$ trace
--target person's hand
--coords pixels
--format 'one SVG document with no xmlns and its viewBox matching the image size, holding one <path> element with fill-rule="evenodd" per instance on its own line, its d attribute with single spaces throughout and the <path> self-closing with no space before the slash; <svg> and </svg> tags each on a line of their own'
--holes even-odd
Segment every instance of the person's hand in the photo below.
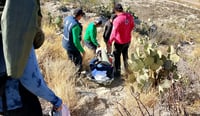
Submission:
<svg viewBox="0 0 200 116">
<path fill-rule="evenodd" d="M 107 44 L 107 53 L 109 53 L 110 55 L 111 51 L 111 45 Z"/>
<path fill-rule="evenodd" d="M 56 111 L 61 111 L 62 109 L 62 105 L 61 105 L 58 107 L 53 106 L 53 110 Z"/>
<path fill-rule="evenodd" d="M 86 57 L 85 56 L 85 52 L 86 51 L 82 52 L 82 58 Z"/>
</svg>

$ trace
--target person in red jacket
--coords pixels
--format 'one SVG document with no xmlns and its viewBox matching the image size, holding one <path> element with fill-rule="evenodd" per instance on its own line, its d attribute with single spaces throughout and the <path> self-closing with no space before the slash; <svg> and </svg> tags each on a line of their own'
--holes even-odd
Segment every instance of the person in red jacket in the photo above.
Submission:
<svg viewBox="0 0 200 116">
<path fill-rule="evenodd" d="M 123 56 L 124 65 L 126 72 L 128 68 L 128 61 L 127 63 L 128 57 L 128 50 L 131 40 L 131 33 L 134 27 L 134 20 L 133 16 L 129 13 L 124 12 L 123 9 L 122 5 L 118 3 L 119 4 L 116 4 L 114 9 L 117 16 L 114 20 L 113 23 L 113 27 L 110 38 L 109 37 L 108 46 L 108 52 L 111 52 L 110 47 L 111 49 L 112 42 L 114 42 L 114 49 L 113 54 L 115 59 L 114 66 L 114 76 L 116 77 L 120 77 L 121 71 L 121 66 L 120 59 L 121 53 Z"/>
</svg>

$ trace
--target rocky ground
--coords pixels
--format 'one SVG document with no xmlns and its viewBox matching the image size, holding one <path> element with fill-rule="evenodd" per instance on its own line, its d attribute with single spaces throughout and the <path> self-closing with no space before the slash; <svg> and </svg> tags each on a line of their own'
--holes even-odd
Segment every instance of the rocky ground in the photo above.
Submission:
<svg viewBox="0 0 200 116">
<path fill-rule="evenodd" d="M 188 77 L 189 82 L 185 92 L 186 100 L 188 104 L 195 100 L 200 100 L 200 74 L 199 70 L 200 66 L 199 56 L 194 53 L 195 49 L 200 47 L 199 43 L 200 39 L 200 10 L 198 6 L 200 2 L 196 0 L 188 2 L 189 1 L 183 0 L 176 1 L 170 0 L 137 0 L 133 1 L 127 0 L 123 0 L 124 5 L 129 5 L 140 19 L 146 22 L 150 19 L 154 24 L 158 25 L 162 32 L 168 32 L 164 37 L 168 39 L 172 37 L 179 37 L 177 41 L 178 48 L 178 52 L 181 57 L 181 59 L 178 65 L 178 70 L 184 77 Z M 125 100 L 126 92 L 124 88 L 124 80 L 116 80 L 109 86 L 101 86 L 81 78 L 78 82 L 77 91 L 81 97 L 77 110 L 78 112 L 73 115 L 78 116 L 114 116 L 113 112 L 116 108 L 116 103 Z M 68 6 L 64 7 L 65 12 L 64 13 L 60 3 L 56 2 L 56 3 L 52 2 L 48 2 L 43 4 L 43 8 L 52 14 L 57 15 L 61 14 L 64 16 L 70 14 L 71 9 L 73 9 L 73 6 Z M 186 109 L 190 114 L 200 115 L 200 106 L 194 111 L 190 111 Z M 50 107 L 47 107 L 44 112 L 46 115 Z M 161 116 L 169 116 L 164 114 Z M 187 43 L 189 41 L 194 43 Z M 170 36 L 174 34 L 176 36 Z M 79 111 L 82 114 L 78 114 Z M 92 16 L 93 14 L 89 14 Z"/>
</svg>

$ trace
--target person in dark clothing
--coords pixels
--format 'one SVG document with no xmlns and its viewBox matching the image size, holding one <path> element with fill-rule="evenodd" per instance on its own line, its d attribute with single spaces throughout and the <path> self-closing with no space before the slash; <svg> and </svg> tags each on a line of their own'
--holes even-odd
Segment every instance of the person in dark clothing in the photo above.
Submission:
<svg viewBox="0 0 200 116">
<path fill-rule="evenodd" d="M 79 75 L 82 69 L 82 57 L 84 57 L 85 53 L 85 51 L 82 46 L 81 43 L 82 37 L 81 39 L 82 33 L 82 26 L 80 22 L 79 21 L 85 14 L 82 9 L 78 8 L 74 10 L 73 16 L 68 16 L 64 18 L 64 31 L 63 35 L 62 44 L 63 48 L 66 49 L 68 57 L 75 65 L 77 69 L 77 74 Z M 82 52 L 82 56 L 81 54 Z"/>
<path fill-rule="evenodd" d="M 118 15 L 112 14 L 109 20 L 106 22 L 104 31 L 103 36 L 105 44 L 107 45 L 107 43 L 110 37 L 113 26 L 113 21 L 116 17 Z"/>
</svg>

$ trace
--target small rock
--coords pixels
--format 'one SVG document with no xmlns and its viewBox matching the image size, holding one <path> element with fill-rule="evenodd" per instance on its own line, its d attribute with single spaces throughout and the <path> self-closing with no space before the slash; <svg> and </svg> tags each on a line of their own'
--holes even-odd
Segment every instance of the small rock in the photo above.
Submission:
<svg viewBox="0 0 200 116">
<path fill-rule="evenodd" d="M 196 15 L 192 14 L 188 16 L 187 19 L 188 20 L 197 20 L 198 19 Z"/>
<path fill-rule="evenodd" d="M 103 87 L 99 87 L 101 88 L 97 88 L 96 91 L 99 97 L 100 96 L 106 96 L 110 95 L 110 89 Z"/>
</svg>

